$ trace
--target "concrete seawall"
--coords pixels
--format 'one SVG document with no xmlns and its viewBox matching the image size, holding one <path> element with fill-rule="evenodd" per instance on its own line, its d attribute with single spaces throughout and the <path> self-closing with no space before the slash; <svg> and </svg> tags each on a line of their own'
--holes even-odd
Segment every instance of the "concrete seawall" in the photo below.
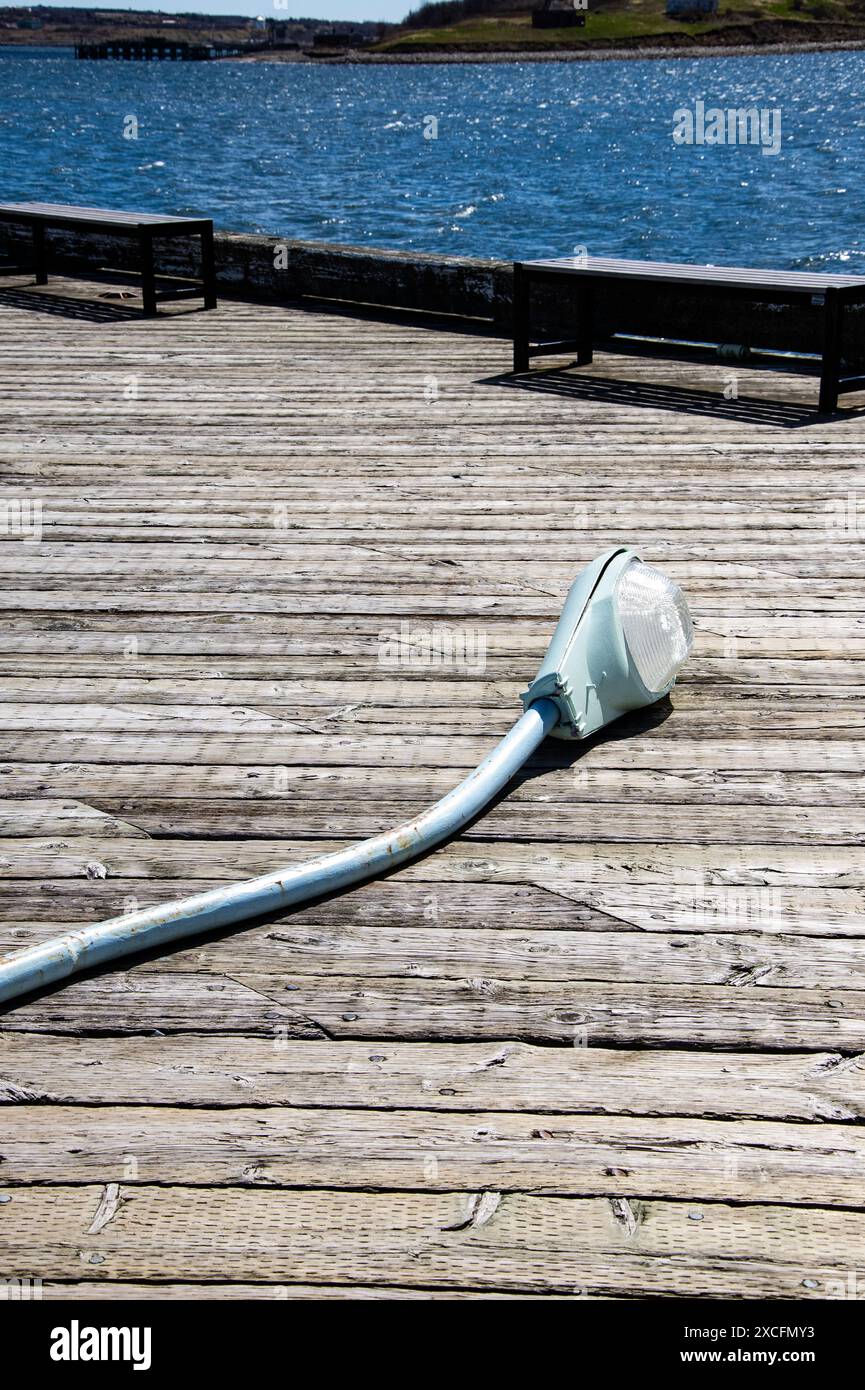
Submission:
<svg viewBox="0 0 865 1390">
<path fill-rule="evenodd" d="M 240 234 L 216 233 L 216 255 L 220 293 L 246 299 L 291 302 L 306 298 L 449 316 L 474 321 L 505 337 L 511 330 L 512 266 L 507 262 Z M 744 344 L 784 351 L 821 352 L 823 315 L 818 306 L 777 304 L 767 296 L 762 303 L 716 302 L 708 312 L 705 297 L 686 288 L 658 289 L 606 284 L 596 310 L 596 326 L 601 337 L 616 332 Z M 137 251 L 134 241 L 113 237 L 49 232 L 49 265 L 80 274 L 104 269 L 135 270 Z M 543 334 L 557 335 L 567 331 L 574 319 L 566 288 L 536 295 L 533 315 Z M 165 275 L 196 275 L 198 246 L 192 242 L 157 242 L 157 267 Z M 865 358 L 865 312 L 848 310 L 845 332 L 845 358 L 858 366 Z M 27 258 L 27 234 L 7 228 L 10 258 Z"/>
<path fill-rule="evenodd" d="M 509 263 L 261 236 L 217 233 L 215 240 L 220 291 L 251 299 L 284 300 L 312 297 L 487 320 L 506 331 L 510 325 L 511 267 Z M 59 232 L 48 232 L 50 263 L 61 269 L 83 271 L 100 268 L 135 269 L 137 252 L 134 241 L 107 236 Z M 197 246 L 190 241 L 156 243 L 157 270 L 168 275 L 196 274 Z M 10 228 L 13 259 L 27 237 Z"/>
</svg>

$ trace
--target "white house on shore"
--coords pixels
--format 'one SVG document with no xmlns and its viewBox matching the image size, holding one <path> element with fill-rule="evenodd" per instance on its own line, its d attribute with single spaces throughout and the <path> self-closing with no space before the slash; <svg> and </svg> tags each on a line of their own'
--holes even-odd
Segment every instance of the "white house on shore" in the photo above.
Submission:
<svg viewBox="0 0 865 1390">
<path fill-rule="evenodd" d="M 532 26 L 540 28 L 560 28 L 585 25 L 585 12 L 588 7 L 588 0 L 543 0 L 543 3 L 532 11 Z"/>
</svg>

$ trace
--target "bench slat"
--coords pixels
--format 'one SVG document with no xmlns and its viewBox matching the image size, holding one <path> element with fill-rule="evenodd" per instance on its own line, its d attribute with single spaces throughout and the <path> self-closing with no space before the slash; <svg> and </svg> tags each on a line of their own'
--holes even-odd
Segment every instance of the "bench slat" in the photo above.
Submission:
<svg viewBox="0 0 865 1390">
<path fill-rule="evenodd" d="M 527 261 L 520 264 L 531 270 L 546 270 L 579 276 L 657 281 L 671 281 L 681 284 L 732 286 L 771 290 L 780 289 L 823 294 L 829 288 L 865 287 L 865 277 L 738 267 L 726 267 L 680 263 L 641 261 L 600 257 L 575 257 Z"/>
<path fill-rule="evenodd" d="M 163 225 L 175 228 L 186 225 L 207 224 L 210 219 L 122 211 L 34 202 L 0 205 L 0 217 L 5 220 L 26 219 L 53 222 L 111 225 L 126 227 L 136 227 L 143 226 L 154 227 Z"/>
</svg>

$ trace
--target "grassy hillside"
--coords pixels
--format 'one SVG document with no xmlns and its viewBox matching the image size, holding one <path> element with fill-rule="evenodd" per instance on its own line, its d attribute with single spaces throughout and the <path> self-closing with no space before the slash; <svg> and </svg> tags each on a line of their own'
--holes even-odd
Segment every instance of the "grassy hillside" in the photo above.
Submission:
<svg viewBox="0 0 865 1390">
<path fill-rule="evenodd" d="M 403 25 L 378 46 L 380 51 L 404 52 L 459 51 L 612 47 L 757 44 L 865 38 L 865 0 L 721 0 L 720 13 L 701 22 L 684 22 L 666 17 L 664 0 L 590 0 L 584 28 L 532 29 L 530 0 L 501 0 L 494 13 L 471 13 L 487 5 L 466 0 L 460 4 L 430 4 L 413 13 Z M 463 17 L 441 22 L 441 14 L 463 10 Z"/>
<path fill-rule="evenodd" d="M 193 43 L 216 42 L 234 43 L 261 40 L 261 34 L 250 17 L 244 16 L 175 15 L 154 11 L 110 10 L 37 5 L 32 7 L 0 7 L 0 45 L 68 46 L 80 39 L 101 42 L 157 37 Z"/>
<path fill-rule="evenodd" d="M 131 41 L 154 37 L 197 44 L 261 44 L 267 37 L 266 30 L 251 17 L 242 15 L 170 14 L 159 11 L 36 5 L 31 7 L 0 6 L 0 45 L 70 46 L 80 40 L 99 42 Z M 338 29 L 357 31 L 361 25 L 320 19 L 288 17 L 290 12 L 264 6 L 290 32 L 288 36 L 312 45 L 314 35 L 320 31 Z M 382 32 L 382 26 L 375 25 L 375 36 Z"/>
</svg>

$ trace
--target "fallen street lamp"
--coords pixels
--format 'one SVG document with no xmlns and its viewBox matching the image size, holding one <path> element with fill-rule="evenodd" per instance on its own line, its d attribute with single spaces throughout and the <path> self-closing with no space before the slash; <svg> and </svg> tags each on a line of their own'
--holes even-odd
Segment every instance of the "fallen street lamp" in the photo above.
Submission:
<svg viewBox="0 0 865 1390">
<path fill-rule="evenodd" d="M 510 731 L 474 771 L 430 809 L 394 829 L 302 865 L 291 865 L 272 873 L 173 902 L 116 917 L 14 953 L 0 960 L 0 1003 L 113 960 L 325 896 L 384 873 L 443 842 L 473 820 L 508 783 L 548 734 L 567 739 L 584 739 L 624 713 L 653 703 L 668 693 L 692 647 L 693 632 L 682 590 L 626 547 L 617 547 L 592 561 L 574 581 L 539 673 L 522 697 L 525 711 Z"/>
<path fill-rule="evenodd" d="M 660 571 L 643 563 L 630 549 L 618 548 L 601 555 L 581 572 L 569 591 L 559 622 L 537 676 L 522 698 L 526 710 L 544 697 L 555 700 L 560 718 L 550 733 L 561 738 L 583 739 L 624 713 L 652 704 L 669 692 L 693 644 L 693 628 L 682 591 Z"/>
</svg>

